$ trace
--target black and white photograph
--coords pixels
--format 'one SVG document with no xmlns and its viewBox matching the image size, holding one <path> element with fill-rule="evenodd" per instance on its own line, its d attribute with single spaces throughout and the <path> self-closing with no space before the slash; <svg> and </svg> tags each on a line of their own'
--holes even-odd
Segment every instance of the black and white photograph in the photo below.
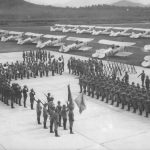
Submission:
<svg viewBox="0 0 150 150">
<path fill-rule="evenodd" d="M 0 150 L 150 150 L 150 44 L 150 0 L 0 0 Z"/>
</svg>

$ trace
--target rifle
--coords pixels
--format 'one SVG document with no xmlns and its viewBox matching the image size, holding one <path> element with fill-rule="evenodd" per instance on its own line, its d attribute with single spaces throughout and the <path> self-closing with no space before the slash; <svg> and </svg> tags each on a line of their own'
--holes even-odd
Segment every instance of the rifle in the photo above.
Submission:
<svg viewBox="0 0 150 150">
<path fill-rule="evenodd" d="M 40 103 L 44 106 L 43 102 L 40 100 Z M 37 103 L 39 99 L 38 100 L 34 99 Z"/>
</svg>

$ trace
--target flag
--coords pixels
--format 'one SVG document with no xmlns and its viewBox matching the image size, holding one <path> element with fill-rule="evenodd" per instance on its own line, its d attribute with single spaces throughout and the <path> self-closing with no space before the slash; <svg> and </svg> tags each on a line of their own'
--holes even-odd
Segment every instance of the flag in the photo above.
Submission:
<svg viewBox="0 0 150 150">
<path fill-rule="evenodd" d="M 71 90 L 70 89 L 70 85 L 68 85 L 68 104 L 69 102 L 68 106 L 70 109 L 74 109 L 74 103 L 72 97 Z"/>
<path fill-rule="evenodd" d="M 83 112 L 86 108 L 84 97 L 82 92 L 75 100 L 76 103 L 79 108 L 79 112 L 82 113 L 82 110 Z"/>
</svg>

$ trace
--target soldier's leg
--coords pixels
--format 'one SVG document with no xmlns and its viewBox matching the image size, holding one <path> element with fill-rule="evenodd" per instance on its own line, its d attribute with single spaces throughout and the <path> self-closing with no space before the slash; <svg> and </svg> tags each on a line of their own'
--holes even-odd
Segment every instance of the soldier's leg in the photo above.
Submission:
<svg viewBox="0 0 150 150">
<path fill-rule="evenodd" d="M 104 101 L 105 95 L 103 93 L 101 101 Z"/>
<path fill-rule="evenodd" d="M 61 127 L 61 115 L 59 115 L 59 127 Z"/>
<path fill-rule="evenodd" d="M 109 97 L 109 95 L 106 95 L 106 103 L 108 103 Z"/>
<path fill-rule="evenodd" d="M 122 106 L 121 109 L 124 109 L 124 102 L 122 102 Z"/>
<path fill-rule="evenodd" d="M 63 124 L 64 130 L 67 130 L 66 126 L 67 120 L 67 118 L 63 118 Z"/>
<path fill-rule="evenodd" d="M 14 102 L 12 101 L 14 101 L 12 97 L 11 100 L 11 108 L 14 108 Z"/>
<path fill-rule="evenodd" d="M 82 85 L 80 83 L 80 93 L 82 93 Z"/>
<path fill-rule="evenodd" d="M 145 114 L 146 112 L 145 117 L 149 118 L 148 117 L 148 112 L 146 110 Z"/>
<path fill-rule="evenodd" d="M 92 88 L 92 98 L 94 98 L 94 90 Z"/>
<path fill-rule="evenodd" d="M 139 108 L 139 115 L 142 115 L 142 110 L 143 109 Z"/>
<path fill-rule="evenodd" d="M 97 91 L 96 96 L 96 98 L 99 99 L 99 93 Z"/>
<path fill-rule="evenodd" d="M 133 113 L 136 113 L 136 109 L 137 108 L 133 107 Z"/>
<path fill-rule="evenodd" d="M 70 134 L 74 134 L 73 131 L 73 121 L 69 121 L 70 125 Z"/>
<path fill-rule="evenodd" d="M 59 125 L 55 124 L 55 131 L 54 129 L 55 133 L 55 137 L 59 137 L 58 132 L 58 126 Z"/>
<path fill-rule="evenodd" d="M 128 107 L 127 111 L 130 111 L 130 103 L 128 101 L 127 105 Z"/>
<path fill-rule="evenodd" d="M 53 128 L 53 122 L 54 124 L 53 119 L 51 119 L 50 122 L 50 133 L 54 133 Z"/>
</svg>

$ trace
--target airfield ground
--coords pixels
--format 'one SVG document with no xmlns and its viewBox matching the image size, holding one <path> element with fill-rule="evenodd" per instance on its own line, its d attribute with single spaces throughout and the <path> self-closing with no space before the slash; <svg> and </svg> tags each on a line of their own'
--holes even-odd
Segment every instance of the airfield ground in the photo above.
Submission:
<svg viewBox="0 0 150 150">
<path fill-rule="evenodd" d="M 37 125 L 36 120 L 36 114 L 35 110 L 30 110 L 29 99 L 28 100 L 28 108 L 26 109 L 15 105 L 16 109 L 12 109 L 0 102 L 0 150 L 21 150 L 28 149 L 26 150 L 34 149 L 39 150 L 43 149 L 46 150 L 50 149 L 59 150 L 57 149 L 66 150 L 149 150 L 150 144 L 149 140 L 150 136 L 150 118 L 146 118 L 144 116 L 139 116 L 138 113 L 134 114 L 121 109 L 102 102 L 91 97 L 85 96 L 87 109 L 80 115 L 76 106 L 75 111 L 74 135 L 70 135 L 68 130 L 64 132 L 61 127 L 59 130 L 60 138 L 55 138 L 54 135 L 49 133 L 49 129 L 44 130 L 42 125 Z M 67 85 L 70 84 L 73 98 L 74 99 L 78 96 L 79 92 L 78 77 L 71 75 L 69 75 L 66 67 L 63 76 L 57 75 L 54 77 L 51 76 L 42 78 L 20 80 L 16 81 L 22 86 L 26 84 L 30 88 L 34 88 L 36 92 L 36 97 L 45 101 L 45 97 L 43 93 L 51 92 L 55 99 L 55 104 L 59 100 L 63 103 L 65 103 L 67 99 Z M 14 42 L 10 42 L 4 43 L 0 42 L 0 62 L 20 60 L 22 55 L 21 51 L 26 50 L 35 49 L 35 45 L 27 44 L 19 46 Z M 90 57 L 94 50 L 101 47 L 96 42 L 101 39 L 108 39 L 130 41 L 136 41 L 137 46 L 141 47 L 145 44 L 150 44 L 149 40 L 144 41 L 143 39 L 134 40 L 129 38 L 111 38 L 107 36 L 102 36 L 94 37 L 95 38 L 94 42 L 90 43 L 95 49 L 84 53 L 76 51 L 68 54 L 63 54 L 66 62 L 71 55 L 70 54 L 74 55 L 78 58 L 87 59 L 80 56 L 86 56 Z M 145 53 L 139 48 L 134 48 L 130 50 L 135 54 L 126 59 L 114 58 L 109 58 L 117 61 L 139 65 L 145 55 L 149 55 L 149 53 Z M 30 31 L 40 33 L 51 34 L 49 31 L 49 27 L 12 27 L 4 29 L 19 31 Z M 130 75 L 130 81 L 140 82 L 140 79 L 136 77 L 144 69 L 136 66 L 137 74 Z M 45 49 L 53 51 L 51 53 L 57 57 L 61 55 L 61 53 L 57 53 L 58 49 L 54 49 L 47 47 Z M 90 35 L 84 35 L 68 34 L 68 36 L 91 37 Z M 145 69 L 146 74 L 150 76 L 150 72 L 149 69 Z M 63 34 L 61 33 L 51 33 L 54 34 Z M 49 119 L 48 121 L 48 127 L 49 125 Z"/>
<path fill-rule="evenodd" d="M 94 47 L 91 50 L 83 52 L 81 51 L 77 51 L 67 52 L 70 54 L 82 56 L 91 57 L 93 53 L 95 53 L 96 50 L 103 48 L 107 48 L 109 46 L 104 45 L 100 45 L 98 42 L 99 40 L 104 39 L 119 41 L 128 42 L 134 42 L 137 44 L 132 47 L 125 48 L 127 49 L 125 50 L 131 52 L 134 54 L 127 58 L 113 57 L 108 58 L 113 61 L 117 61 L 129 64 L 134 64 L 132 65 L 140 66 L 142 61 L 143 61 L 144 56 L 149 55 L 150 55 L 150 52 L 144 52 L 144 45 L 148 45 L 150 44 L 150 40 L 141 38 L 139 39 L 132 39 L 128 37 L 110 37 L 106 35 L 97 36 L 93 36 L 89 34 L 83 34 L 69 33 L 65 34 L 61 32 L 50 32 L 49 30 L 49 26 L 28 26 L 26 27 L 3 27 L 2 29 L 10 30 L 27 32 L 31 32 L 47 34 L 68 35 L 67 36 L 67 37 L 71 36 L 78 37 L 91 38 L 95 39 L 88 44 L 90 47 Z M 3 52 L 8 52 L 9 47 L 11 47 L 11 51 L 21 51 L 24 49 L 28 50 L 31 49 L 35 49 L 35 45 L 27 44 L 20 46 L 19 46 L 14 42 L 10 42 L 4 43 L 0 42 L 0 51 Z M 114 25 L 116 24 L 109 25 L 105 25 L 108 26 L 120 26 L 133 27 L 150 28 L 150 24 L 148 23 L 139 23 L 135 24 L 120 24 Z M 48 49 L 52 51 L 58 51 L 58 48 L 53 49 L 55 48 L 46 47 L 46 49 Z M 69 44 L 68 40 L 67 43 L 65 38 L 63 42 Z"/>
<path fill-rule="evenodd" d="M 14 110 L 0 102 L 0 150 L 26 150 L 34 149 L 39 150 L 43 149 L 46 150 L 50 149 L 59 150 L 148 150 L 150 146 L 149 140 L 150 136 L 150 119 L 143 116 L 139 116 L 138 113 L 134 114 L 121 109 L 111 105 L 102 102 L 91 97 L 85 96 L 87 108 L 80 116 L 77 106 L 75 108 L 75 112 L 74 135 L 70 135 L 68 130 L 64 131 L 61 127 L 59 130 L 60 138 L 54 137 L 54 134 L 50 134 L 48 129 L 44 130 L 42 125 L 37 125 L 36 118 L 36 114 L 35 110 L 30 110 L 29 98 L 27 101 L 27 108 L 20 107 L 16 105 Z M 78 78 L 73 75 L 69 75 L 67 68 L 67 66 L 65 66 L 65 71 L 62 76 L 59 75 L 40 78 L 20 80 L 14 81 L 19 83 L 22 86 L 26 84 L 29 88 L 33 88 L 36 92 L 36 97 L 41 99 L 43 101 L 47 100 L 46 99 L 43 93 L 51 92 L 55 99 L 55 104 L 59 99 L 63 105 L 67 100 L 67 85 L 70 84 L 73 98 L 74 99 L 79 95 L 79 91 Z M 22 60 L 22 52 L 13 52 L 11 53 L 4 53 L 0 55 L 0 62 L 4 63 L 7 61 L 11 62 L 17 60 Z M 137 78 L 137 74 L 133 74 L 130 79 L 135 82 L 140 82 L 140 78 Z M 70 55 L 64 53 L 65 65 L 70 56 Z M 62 54 L 55 52 L 50 52 L 58 58 Z M 138 74 L 141 72 L 142 68 L 136 67 Z M 76 56 L 79 58 L 86 59 L 80 56 Z M 147 75 L 149 72 L 147 69 L 146 71 Z M 49 127 L 49 119 L 47 124 Z"/>
</svg>

